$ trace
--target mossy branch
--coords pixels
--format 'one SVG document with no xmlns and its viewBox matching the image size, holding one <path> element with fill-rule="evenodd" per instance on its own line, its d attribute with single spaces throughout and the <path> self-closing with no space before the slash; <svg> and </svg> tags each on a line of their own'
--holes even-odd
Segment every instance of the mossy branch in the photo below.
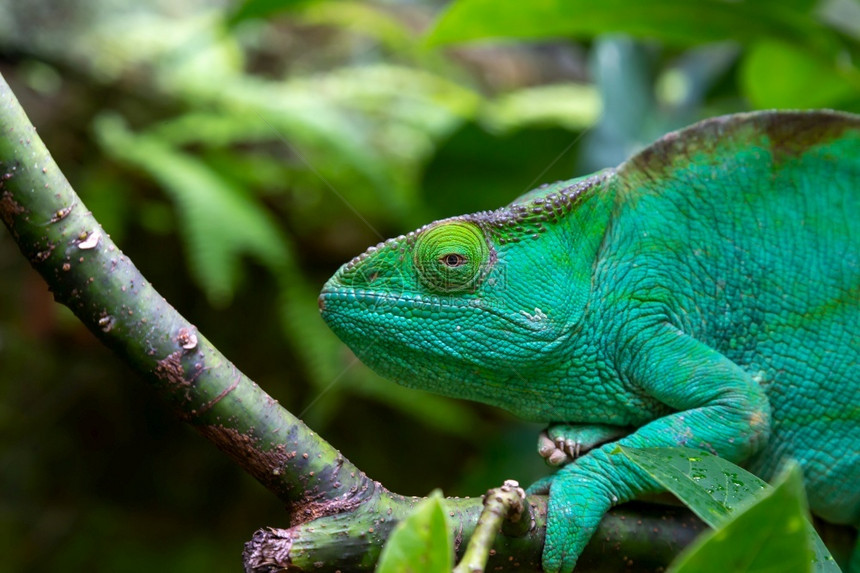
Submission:
<svg viewBox="0 0 860 573">
<path fill-rule="evenodd" d="M 242 373 L 155 291 L 128 258 L 121 252 L 81 202 L 49 154 L 4 79 L 0 75 L 0 216 L 24 255 L 47 282 L 57 301 L 67 306 L 102 341 L 142 375 L 179 416 L 238 463 L 286 505 L 291 530 L 261 529 L 247 546 L 245 557 L 248 570 L 271 571 L 288 567 L 318 571 L 371 570 L 390 528 L 407 514 L 417 500 L 394 495 L 370 479 Z M 630 561 L 645 570 L 662 567 L 702 526 L 683 512 L 668 520 L 664 512 L 629 508 L 616 510 L 608 516 L 581 560 L 583 570 L 631 570 Z M 522 537 L 502 537 L 495 542 L 492 568 L 537 570 L 543 542 L 545 498 L 529 498 L 535 523 Z M 457 546 L 471 535 L 481 510 L 480 498 L 445 501 L 455 522 Z"/>
</svg>

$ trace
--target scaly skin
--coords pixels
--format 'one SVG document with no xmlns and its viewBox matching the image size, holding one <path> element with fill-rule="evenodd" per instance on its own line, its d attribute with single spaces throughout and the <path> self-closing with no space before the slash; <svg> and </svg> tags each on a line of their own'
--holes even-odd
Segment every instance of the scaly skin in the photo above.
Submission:
<svg viewBox="0 0 860 573">
<path fill-rule="evenodd" d="M 496 405 L 527 419 L 559 423 L 551 437 L 595 446 L 532 489 L 550 492 L 549 521 L 543 560 L 546 571 L 570 571 L 604 513 L 613 505 L 661 488 L 622 456 L 610 454 L 616 444 L 634 447 L 683 446 L 704 448 L 770 479 L 786 456 L 798 460 L 803 467 L 811 511 L 830 522 L 860 526 L 860 188 L 860 117 L 820 113 L 750 114 L 713 119 L 665 137 L 614 170 L 533 190 L 504 209 L 446 219 L 379 245 L 342 267 L 323 289 L 319 303 L 325 320 L 368 366 L 401 384 Z M 610 444 L 600 445 L 603 436 L 614 437 L 605 425 L 636 428 Z M 851 568 L 860 564 L 856 551 Z"/>
</svg>

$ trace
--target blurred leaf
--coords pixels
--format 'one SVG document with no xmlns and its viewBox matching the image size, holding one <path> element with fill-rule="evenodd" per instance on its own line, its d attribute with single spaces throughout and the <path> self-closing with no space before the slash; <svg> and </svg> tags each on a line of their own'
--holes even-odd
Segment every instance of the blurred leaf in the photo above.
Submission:
<svg viewBox="0 0 860 573">
<path fill-rule="evenodd" d="M 531 3 L 494 0 L 458 0 L 447 8 L 427 37 L 429 44 L 440 44 L 487 38 L 509 37 L 514 38 L 589 37 L 606 33 L 624 33 L 636 37 L 662 41 L 667 44 L 685 46 L 732 39 L 745 43 L 763 36 L 770 36 L 833 52 L 835 40 L 819 25 L 803 12 L 809 8 L 809 2 L 802 1 L 786 3 L 775 0 L 736 1 L 712 0 L 606 0 L 547 0 Z"/>
<path fill-rule="evenodd" d="M 273 141 L 293 160 L 293 168 L 312 172 L 316 186 L 338 195 L 354 209 L 364 214 L 381 213 L 393 219 L 401 219 L 413 204 L 420 167 L 436 148 L 436 142 L 457 127 L 464 118 L 475 114 L 482 100 L 478 94 L 438 75 L 406 67 L 380 65 L 341 69 L 317 76 L 293 78 L 285 82 L 269 82 L 255 78 L 239 77 L 219 83 L 199 82 L 181 88 L 184 94 L 195 94 L 194 103 L 215 108 L 211 111 L 197 111 L 164 123 L 154 132 L 176 144 L 200 143 L 208 147 L 250 142 Z"/>
<path fill-rule="evenodd" d="M 391 65 L 372 50 L 369 64 L 327 69 L 325 73 L 294 75 L 283 81 L 245 74 L 245 52 L 234 30 L 224 30 L 220 11 L 200 10 L 191 17 L 175 18 L 172 13 L 143 10 L 130 14 L 118 9 L 98 18 L 91 32 L 76 39 L 74 51 L 90 72 L 107 81 L 128 77 L 132 86 L 146 95 L 155 83 L 157 97 L 168 105 L 190 110 L 185 114 L 172 117 L 154 131 L 176 145 L 200 144 L 212 147 L 251 143 L 276 142 L 287 168 L 295 174 L 307 173 L 304 187 L 339 195 L 344 203 L 370 220 L 374 215 L 409 226 L 408 213 L 413 211 L 422 164 L 434 153 L 438 141 L 476 114 L 483 100 L 478 93 L 457 83 L 445 75 L 422 68 Z M 302 5 L 302 18 L 349 25 L 349 19 L 373 37 L 405 49 L 409 31 L 385 11 L 354 2 Z M 321 216 L 331 218 L 337 209 L 326 203 L 319 208 Z M 420 64 L 441 58 L 421 55 L 411 59 Z M 437 65 L 445 73 L 449 66 Z"/>
<path fill-rule="evenodd" d="M 427 82 L 454 84 L 438 76 L 404 68 L 400 82 L 395 67 L 365 68 L 378 75 L 382 69 L 394 70 L 385 81 L 364 77 L 359 72 L 334 73 L 275 82 L 241 73 L 243 56 L 235 36 L 222 33 L 216 13 L 208 13 L 197 18 L 179 21 L 154 15 L 109 20 L 81 44 L 96 54 L 92 64 L 100 74 L 112 77 L 145 63 L 163 94 L 189 106 L 193 111 L 160 131 L 176 143 L 202 142 L 208 145 L 253 141 L 279 141 L 304 169 L 315 172 L 324 187 L 354 190 L 356 207 L 381 206 L 397 217 L 405 210 L 414 191 L 415 146 L 425 155 L 432 149 L 432 135 L 420 130 L 433 127 L 425 122 L 450 118 L 450 109 L 436 103 L 446 97 L 438 87 L 431 89 Z M 420 112 L 409 115 L 420 121 L 399 123 L 397 100 L 421 103 Z M 370 92 L 370 97 L 362 97 L 358 92 Z M 413 130 L 405 134 L 404 124 Z"/>
<path fill-rule="evenodd" d="M 111 169 L 102 169 L 92 168 L 85 179 L 85 184 L 79 186 L 79 194 L 102 226 L 118 244 L 122 244 L 127 228 L 128 221 L 135 219 L 139 216 L 132 204 L 130 195 L 126 193 L 118 193 L 117 189 L 122 187 L 125 183 L 119 170 Z"/>
<path fill-rule="evenodd" d="M 381 6 L 373 3 L 354 1 L 329 1 L 311 3 L 301 12 L 303 22 L 311 24 L 336 26 L 350 31 L 364 34 L 372 38 L 398 55 L 420 56 L 417 46 L 417 35 L 402 22 Z"/>
<path fill-rule="evenodd" d="M 664 448 L 630 448 L 619 446 L 618 451 L 648 473 L 659 483 L 677 497 L 708 525 L 715 528 L 721 527 L 763 495 L 771 495 L 773 489 L 764 481 L 729 461 L 702 451 L 682 447 Z M 805 519 L 805 534 L 813 548 L 815 571 L 838 573 L 839 569 L 830 553 L 809 521 Z"/>
<path fill-rule="evenodd" d="M 601 113 L 601 101 L 594 86 L 579 84 L 553 84 L 517 90 L 501 96 L 495 100 L 488 103 L 482 110 L 481 119 L 491 129 L 505 131 L 531 126 L 558 126 L 577 131 L 586 129 L 594 125 Z"/>
<path fill-rule="evenodd" d="M 167 94 L 185 86 L 208 82 L 214 86 L 230 77 L 235 77 L 243 67 L 244 55 L 235 37 L 224 33 L 220 26 L 220 12 L 212 9 L 182 16 L 143 10 L 130 13 L 122 11 L 107 14 L 95 20 L 88 33 L 76 36 L 68 49 L 74 53 L 89 67 L 89 71 L 103 80 L 117 80 L 132 70 L 145 71 L 146 77 Z"/>
<path fill-rule="evenodd" d="M 331 104 L 325 93 L 304 89 L 279 89 L 274 85 L 256 81 L 244 81 L 219 86 L 217 93 L 211 86 L 200 86 L 205 92 L 197 92 L 222 109 L 237 130 L 244 122 L 247 133 L 280 143 L 308 169 L 318 171 L 318 165 L 324 165 L 328 173 L 336 173 L 338 169 L 348 168 L 353 184 L 358 179 L 385 194 L 389 205 L 394 208 L 403 206 L 403 198 L 398 192 L 402 187 L 395 182 L 382 157 L 376 153 L 373 142 L 369 141 L 363 118 Z M 316 155 L 329 154 L 325 161 L 316 161 Z"/>
<path fill-rule="evenodd" d="M 155 200 L 141 202 L 136 213 L 138 223 L 145 229 L 155 235 L 165 235 L 176 231 L 175 211 L 167 201 Z"/>
<path fill-rule="evenodd" d="M 717 82 L 728 76 L 728 72 L 737 61 L 741 50 L 739 46 L 731 41 L 698 47 L 685 51 L 669 66 L 661 71 L 654 86 L 659 105 L 672 107 L 683 116 L 678 127 L 691 123 L 700 116 L 706 97 Z"/>
<path fill-rule="evenodd" d="M 222 147 L 237 143 L 269 140 L 276 137 L 270 126 L 256 118 L 238 113 L 228 113 L 197 109 L 156 124 L 149 130 L 149 134 L 167 143 L 177 146 L 193 144 L 202 144 L 208 147 Z"/>
<path fill-rule="evenodd" d="M 436 490 L 429 497 L 418 504 L 412 514 L 396 526 L 382 550 L 375 573 L 450 573 L 453 565 L 453 542 L 449 525 L 449 520 L 442 504 L 442 493 Z"/>
<path fill-rule="evenodd" d="M 231 27 L 246 20 L 260 18 L 267 18 L 276 14 L 297 9 L 314 2 L 316 0 L 245 0 L 242 2 L 237 2 L 236 7 L 231 14 L 229 14 L 226 21 L 227 25 Z"/>
<path fill-rule="evenodd" d="M 19 68 L 19 72 L 29 88 L 46 96 L 52 95 L 58 92 L 62 87 L 63 79 L 59 72 L 52 66 L 37 60 L 27 60 L 22 63 Z"/>
<path fill-rule="evenodd" d="M 183 223 L 180 227 L 187 245 L 190 268 L 195 279 L 213 304 L 225 304 L 232 296 L 239 277 L 241 256 L 250 255 L 267 267 L 277 269 L 290 258 L 284 238 L 266 211 L 196 158 L 182 153 L 154 137 L 137 136 L 128 131 L 119 117 L 103 115 L 96 121 L 95 128 L 105 150 L 112 155 L 149 173 L 175 201 Z"/>
<path fill-rule="evenodd" d="M 477 415 L 475 410 L 462 401 L 405 387 L 380 377 L 368 370 L 367 375 L 358 377 L 348 386 L 350 391 L 360 395 L 371 397 L 377 401 L 409 415 L 425 425 L 443 433 L 465 437 L 473 437 L 480 432 L 483 422 Z M 362 365 L 356 369 L 366 369 Z"/>
<path fill-rule="evenodd" d="M 760 108 L 797 108 L 835 107 L 852 98 L 856 100 L 860 94 L 860 73 L 848 63 L 844 71 L 853 74 L 853 82 L 830 63 L 794 45 L 776 41 L 763 41 L 752 46 L 744 58 L 741 69 L 741 87 L 753 106 Z"/>
<path fill-rule="evenodd" d="M 243 187 L 249 187 L 259 191 L 262 197 L 279 194 L 288 190 L 291 182 L 290 165 L 281 158 L 275 157 L 253 150 L 249 150 L 243 153 L 236 153 L 234 149 L 228 148 L 216 148 L 201 152 L 201 156 L 208 166 L 226 178 L 233 180 Z"/>
<path fill-rule="evenodd" d="M 351 366 L 342 359 L 346 350 L 344 345 L 325 324 L 320 316 L 317 304 L 318 290 L 311 287 L 300 273 L 286 269 L 279 274 L 279 316 L 284 332 L 301 358 L 310 382 L 316 390 L 303 410 L 296 413 L 315 427 L 322 427 L 328 422 L 328 418 L 335 413 L 343 395 L 344 377 L 351 376 Z"/>
<path fill-rule="evenodd" d="M 467 123 L 450 137 L 441 147 L 425 170 L 421 201 L 430 211 L 434 219 L 501 207 L 525 192 L 544 182 L 571 178 L 575 174 L 576 146 L 580 138 L 578 134 L 562 128 L 547 129 L 525 128 L 494 136 L 474 123 Z"/>
<path fill-rule="evenodd" d="M 778 483 L 754 504 L 736 513 L 717 530 L 703 535 L 680 557 L 673 563 L 669 570 L 675 573 L 774 573 L 787 571 L 800 573 L 811 570 L 812 563 L 807 526 L 802 479 L 797 465 L 793 465 L 781 478 Z"/>
</svg>

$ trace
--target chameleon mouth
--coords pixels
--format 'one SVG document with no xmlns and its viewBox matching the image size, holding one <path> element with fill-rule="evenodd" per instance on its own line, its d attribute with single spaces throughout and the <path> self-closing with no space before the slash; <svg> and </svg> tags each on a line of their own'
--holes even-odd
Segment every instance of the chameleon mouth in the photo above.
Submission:
<svg viewBox="0 0 860 573">
<path fill-rule="evenodd" d="M 374 315 L 388 315 L 405 319 L 430 318 L 431 314 L 441 314 L 454 311 L 485 314 L 491 314 L 517 328 L 536 332 L 546 327 L 523 313 L 512 313 L 509 309 L 498 308 L 486 300 L 478 297 L 464 299 L 462 296 L 449 296 L 427 295 L 374 291 L 344 287 L 335 287 L 325 286 L 318 299 L 318 305 L 324 318 L 328 316 L 347 315 L 354 319 L 358 313 L 366 313 Z"/>
<path fill-rule="evenodd" d="M 344 307 L 343 303 L 356 302 L 360 304 L 363 310 L 371 310 L 374 305 L 383 305 L 382 311 L 389 309 L 423 309 L 434 308 L 438 309 L 455 308 L 470 308 L 478 310 L 484 310 L 486 305 L 479 299 L 464 300 L 459 297 L 450 297 L 434 295 L 425 296 L 402 293 L 384 292 L 350 288 L 324 288 L 318 299 L 318 305 L 321 312 L 342 312 Z"/>
</svg>

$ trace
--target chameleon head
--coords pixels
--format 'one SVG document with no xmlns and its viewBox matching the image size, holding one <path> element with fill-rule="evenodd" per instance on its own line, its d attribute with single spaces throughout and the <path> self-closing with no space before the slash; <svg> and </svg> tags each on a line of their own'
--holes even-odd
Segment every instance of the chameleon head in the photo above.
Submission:
<svg viewBox="0 0 860 573">
<path fill-rule="evenodd" d="M 518 240 L 496 233 L 491 212 L 446 219 L 377 245 L 343 266 L 325 285 L 318 301 L 324 320 L 363 362 L 382 375 L 407 386 L 492 403 L 497 401 L 492 387 L 504 385 L 507 380 L 521 379 L 530 362 L 541 363 L 570 328 L 564 294 L 560 291 L 571 266 L 558 259 L 566 250 L 554 250 L 550 244 L 540 249 L 515 248 Z"/>
</svg>

